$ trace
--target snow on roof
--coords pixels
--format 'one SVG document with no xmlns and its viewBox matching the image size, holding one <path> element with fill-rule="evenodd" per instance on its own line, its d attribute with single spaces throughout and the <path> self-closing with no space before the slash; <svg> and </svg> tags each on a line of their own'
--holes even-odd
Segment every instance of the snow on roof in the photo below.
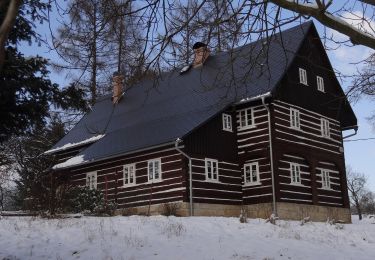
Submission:
<svg viewBox="0 0 375 260">
<path fill-rule="evenodd" d="M 271 92 L 269 92 L 259 95 L 251 97 L 248 97 L 240 100 L 237 104 L 240 104 L 255 100 L 271 96 Z"/>
<path fill-rule="evenodd" d="M 62 163 L 58 164 L 57 163 L 54 167 L 53 165 L 53 169 L 59 169 L 64 168 L 66 167 L 76 165 L 85 162 L 84 157 L 84 155 L 79 155 L 74 157 L 73 157 Z"/>
<path fill-rule="evenodd" d="M 44 154 L 50 154 L 56 152 L 65 150 L 71 148 L 77 147 L 82 145 L 91 143 L 95 142 L 100 139 L 104 137 L 106 135 L 104 134 L 100 134 L 102 135 L 97 135 L 79 142 L 75 143 L 68 143 L 60 147 L 48 150 L 49 151 L 44 152 Z"/>
</svg>

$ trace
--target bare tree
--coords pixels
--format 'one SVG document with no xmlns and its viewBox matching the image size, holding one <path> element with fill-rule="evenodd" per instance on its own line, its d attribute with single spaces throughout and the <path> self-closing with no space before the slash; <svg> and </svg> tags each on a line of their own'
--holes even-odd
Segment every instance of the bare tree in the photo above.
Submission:
<svg viewBox="0 0 375 260">
<path fill-rule="evenodd" d="M 367 193 L 366 185 L 367 181 L 367 179 L 365 175 L 357 172 L 354 172 L 349 166 L 347 169 L 347 184 L 352 205 L 356 208 L 359 218 L 359 220 L 362 220 L 362 215 L 363 211 L 361 202 L 364 198 Z"/>
</svg>

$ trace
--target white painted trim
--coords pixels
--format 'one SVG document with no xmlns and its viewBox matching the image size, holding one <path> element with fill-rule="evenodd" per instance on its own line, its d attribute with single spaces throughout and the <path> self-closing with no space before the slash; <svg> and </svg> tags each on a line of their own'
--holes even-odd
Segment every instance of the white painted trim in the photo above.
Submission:
<svg viewBox="0 0 375 260">
<path fill-rule="evenodd" d="M 331 121 L 334 121 L 336 126 L 340 127 L 340 123 L 339 121 L 325 116 L 315 112 L 311 111 L 299 106 L 292 104 L 279 100 L 276 99 L 274 105 L 285 109 L 289 109 L 285 107 L 277 104 L 275 104 L 275 103 L 281 103 L 281 104 L 293 107 L 295 107 L 302 110 L 307 111 L 305 112 L 310 113 L 318 116 L 317 120 L 318 119 L 321 117 L 323 117 Z M 304 114 L 308 116 L 310 115 Z"/>
<path fill-rule="evenodd" d="M 297 142 L 281 138 L 277 137 L 275 138 L 277 139 L 288 142 L 293 143 L 294 143 L 306 146 L 311 147 L 322 150 L 337 154 L 341 154 L 338 152 L 337 152 L 327 149 L 311 145 L 307 144 L 303 142 Z"/>
<path fill-rule="evenodd" d="M 302 85 L 308 86 L 307 71 L 305 69 L 301 68 L 299 68 L 299 83 L 304 84 Z"/>
<path fill-rule="evenodd" d="M 295 201 L 310 202 L 312 202 L 312 200 L 297 199 L 285 198 L 281 197 L 282 200 Z"/>
<path fill-rule="evenodd" d="M 254 195 L 248 196 L 243 196 L 244 199 L 249 198 L 261 197 L 266 196 L 272 196 L 272 193 L 269 193 L 265 194 Z"/>
</svg>

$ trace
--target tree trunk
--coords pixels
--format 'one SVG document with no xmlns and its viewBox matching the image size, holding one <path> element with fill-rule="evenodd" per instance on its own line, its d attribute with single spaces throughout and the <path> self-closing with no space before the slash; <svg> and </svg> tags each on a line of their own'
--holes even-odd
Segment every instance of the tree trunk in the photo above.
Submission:
<svg viewBox="0 0 375 260">
<path fill-rule="evenodd" d="M 362 212 L 361 207 L 359 203 L 360 202 L 356 202 L 356 208 L 358 213 L 359 219 L 360 220 L 362 220 Z"/>
<path fill-rule="evenodd" d="M 0 71 L 1 71 L 5 61 L 5 45 L 7 41 L 9 34 L 13 27 L 20 7 L 22 3 L 22 0 L 11 0 L 7 9 L 7 11 L 3 21 L 0 27 Z"/>
</svg>

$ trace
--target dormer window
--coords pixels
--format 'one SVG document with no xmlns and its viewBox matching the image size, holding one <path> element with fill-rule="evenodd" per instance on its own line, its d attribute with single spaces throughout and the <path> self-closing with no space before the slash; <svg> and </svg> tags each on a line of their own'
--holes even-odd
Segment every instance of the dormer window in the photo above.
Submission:
<svg viewBox="0 0 375 260">
<path fill-rule="evenodd" d="M 299 110 L 291 108 L 290 109 L 290 127 L 296 129 L 300 129 L 300 114 Z"/>
<path fill-rule="evenodd" d="M 299 68 L 299 79 L 301 84 L 308 85 L 307 80 L 307 74 L 305 69 Z"/>
<path fill-rule="evenodd" d="M 243 109 L 239 111 L 239 127 L 242 129 L 246 128 L 250 128 L 254 127 L 253 109 L 251 108 L 246 108 L 248 109 Z"/>
<path fill-rule="evenodd" d="M 322 92 L 324 92 L 324 81 L 322 77 L 318 76 L 317 77 L 317 89 Z"/>
<path fill-rule="evenodd" d="M 330 125 L 329 120 L 322 118 L 321 119 L 321 133 L 323 137 L 325 137 L 329 138 L 330 136 Z"/>
<path fill-rule="evenodd" d="M 222 115 L 223 129 L 223 130 L 232 132 L 232 116 L 228 114 L 223 113 Z"/>
</svg>

